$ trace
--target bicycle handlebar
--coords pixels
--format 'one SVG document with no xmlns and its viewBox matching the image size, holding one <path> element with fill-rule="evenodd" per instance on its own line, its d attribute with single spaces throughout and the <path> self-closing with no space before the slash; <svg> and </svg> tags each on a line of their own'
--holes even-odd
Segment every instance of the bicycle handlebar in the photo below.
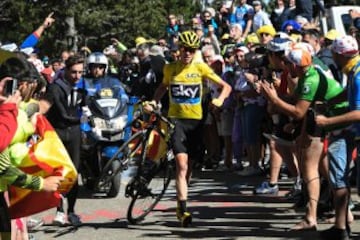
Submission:
<svg viewBox="0 0 360 240">
<path fill-rule="evenodd" d="M 155 115 L 157 119 L 159 119 L 167 124 L 170 129 L 174 129 L 175 127 L 175 125 L 166 117 L 161 113 L 160 109 L 154 109 L 155 106 L 153 106 L 153 110 L 148 114 L 153 114 Z M 136 105 L 140 105 L 141 107 L 141 112 L 144 112 L 143 105 L 141 105 L 145 102 L 143 98 L 141 98 L 134 104 Z"/>
</svg>

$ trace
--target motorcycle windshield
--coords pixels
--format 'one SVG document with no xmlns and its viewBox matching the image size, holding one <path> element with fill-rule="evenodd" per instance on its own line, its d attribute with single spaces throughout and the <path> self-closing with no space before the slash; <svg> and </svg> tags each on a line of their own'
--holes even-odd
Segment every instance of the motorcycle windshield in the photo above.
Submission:
<svg viewBox="0 0 360 240">
<path fill-rule="evenodd" d="M 116 117 L 120 115 L 124 111 L 126 107 L 126 103 L 122 103 L 119 99 L 113 98 L 101 98 L 103 99 L 98 99 L 91 105 L 91 109 L 95 115 L 104 119 L 111 119 Z"/>
</svg>

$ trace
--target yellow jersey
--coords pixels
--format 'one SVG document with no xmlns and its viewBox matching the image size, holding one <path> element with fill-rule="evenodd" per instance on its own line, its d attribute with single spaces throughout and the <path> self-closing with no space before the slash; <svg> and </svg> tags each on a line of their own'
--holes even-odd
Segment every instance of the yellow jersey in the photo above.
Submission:
<svg viewBox="0 0 360 240">
<path fill-rule="evenodd" d="M 178 61 L 164 65 L 164 75 L 163 84 L 167 86 L 169 90 L 169 117 L 173 118 L 188 119 L 202 119 L 202 107 L 201 103 L 203 91 L 203 82 L 205 79 L 210 80 L 216 83 L 220 83 L 221 79 L 206 63 L 193 61 L 189 64 L 183 64 L 181 61 Z"/>
</svg>

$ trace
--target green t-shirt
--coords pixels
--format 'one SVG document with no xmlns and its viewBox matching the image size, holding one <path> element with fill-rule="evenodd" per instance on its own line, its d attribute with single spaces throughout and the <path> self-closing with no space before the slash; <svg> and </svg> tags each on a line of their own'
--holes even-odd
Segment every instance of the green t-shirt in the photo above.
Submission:
<svg viewBox="0 0 360 240">
<path fill-rule="evenodd" d="M 315 102 L 319 101 L 325 103 L 337 96 L 344 91 L 343 87 L 335 79 L 327 77 L 322 71 L 323 70 L 313 67 L 315 66 L 310 66 L 304 77 L 299 80 L 297 87 L 295 91 L 299 99 L 309 101 L 313 103 L 312 106 L 313 107 Z M 325 112 L 320 113 L 328 116 L 336 116 L 344 113 L 348 111 L 348 107 L 349 105 L 347 101 L 344 101 L 330 106 L 326 106 Z M 342 128 L 348 125 L 341 125 L 331 126 L 331 128 L 326 128 L 327 131 Z"/>
</svg>

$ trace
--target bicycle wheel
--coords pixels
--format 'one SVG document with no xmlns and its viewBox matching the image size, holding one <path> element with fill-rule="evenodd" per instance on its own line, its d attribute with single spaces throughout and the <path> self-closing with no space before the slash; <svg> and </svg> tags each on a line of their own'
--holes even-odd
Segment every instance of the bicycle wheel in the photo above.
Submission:
<svg viewBox="0 0 360 240">
<path fill-rule="evenodd" d="M 121 145 L 119 149 L 110 160 L 108 160 L 102 170 L 98 181 L 96 185 L 99 189 L 105 188 L 109 188 L 111 184 L 112 179 L 117 176 L 120 172 L 130 166 L 137 165 L 140 160 L 144 141 L 143 140 L 145 136 L 145 131 L 139 131 L 134 134 L 125 142 Z M 117 160 L 119 164 L 114 164 Z M 113 166 L 116 165 L 116 168 Z"/>
<path fill-rule="evenodd" d="M 166 158 L 161 160 L 158 164 L 155 163 L 150 160 L 146 160 L 145 165 L 139 173 L 133 180 L 130 184 L 131 184 L 135 191 L 133 195 L 132 194 L 132 199 L 128 209 L 127 216 L 128 221 L 133 224 L 136 224 L 141 221 L 152 211 L 163 196 L 170 183 L 172 172 L 171 163 Z"/>
</svg>

